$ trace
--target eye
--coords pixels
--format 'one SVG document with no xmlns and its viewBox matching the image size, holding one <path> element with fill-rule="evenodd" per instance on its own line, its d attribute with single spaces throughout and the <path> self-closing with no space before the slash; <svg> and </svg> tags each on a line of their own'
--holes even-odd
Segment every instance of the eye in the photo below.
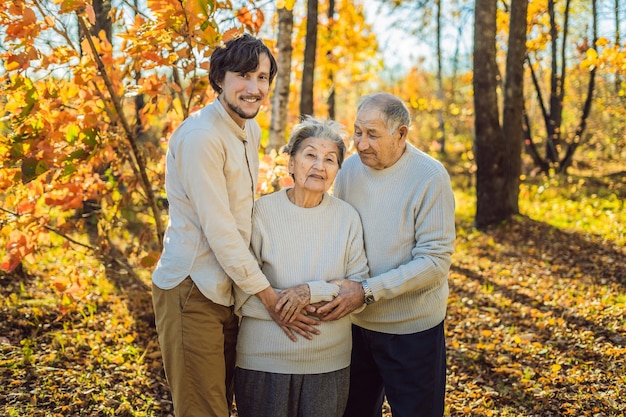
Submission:
<svg viewBox="0 0 626 417">
<path fill-rule="evenodd" d="M 357 136 L 361 136 L 362 134 L 362 132 L 357 130 L 355 130 L 354 135 Z"/>
</svg>

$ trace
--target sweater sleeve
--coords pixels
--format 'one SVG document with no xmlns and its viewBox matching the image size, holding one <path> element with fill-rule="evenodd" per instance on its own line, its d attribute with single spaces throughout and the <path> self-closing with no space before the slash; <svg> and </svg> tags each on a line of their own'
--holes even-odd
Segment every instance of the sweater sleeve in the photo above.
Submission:
<svg viewBox="0 0 626 417">
<path fill-rule="evenodd" d="M 353 224 L 351 229 L 351 233 L 347 255 L 346 278 L 357 281 L 361 281 L 365 279 L 369 276 L 369 270 L 364 245 L 362 224 L 358 215 L 355 210 Z"/>
<path fill-rule="evenodd" d="M 310 292 L 310 304 L 314 304 L 318 302 L 327 301 L 332 301 L 339 293 L 340 289 L 338 285 L 329 283 L 323 280 L 316 280 L 307 282 Z"/>
<path fill-rule="evenodd" d="M 225 151 L 218 140 L 207 140 L 205 129 L 195 129 L 187 132 L 188 138 L 180 144 L 177 152 L 179 156 L 176 160 L 176 168 L 180 174 L 182 184 L 200 219 L 200 225 L 212 250 L 223 269 L 234 282 L 247 293 L 255 294 L 268 287 L 269 283 L 263 274 L 248 248 L 248 244 L 244 240 L 239 232 L 236 220 L 230 210 L 227 189 L 228 185 L 223 170 L 226 156 Z"/>
<path fill-rule="evenodd" d="M 433 177 L 428 185 L 420 206 L 415 208 L 415 245 L 411 252 L 412 258 L 409 262 L 367 280 L 376 300 L 383 299 L 390 299 L 410 291 L 417 291 L 440 285 L 442 280 L 447 280 L 455 236 L 454 209 L 454 197 L 448 174 L 444 172 Z"/>
</svg>

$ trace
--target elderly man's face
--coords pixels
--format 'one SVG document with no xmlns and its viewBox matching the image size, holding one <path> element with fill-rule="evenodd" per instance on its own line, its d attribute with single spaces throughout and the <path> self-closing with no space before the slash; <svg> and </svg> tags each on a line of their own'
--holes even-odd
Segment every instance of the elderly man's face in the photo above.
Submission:
<svg viewBox="0 0 626 417">
<path fill-rule="evenodd" d="M 393 132 L 390 133 L 382 118 L 381 112 L 376 108 L 372 106 L 366 106 L 357 113 L 356 120 L 354 124 L 354 134 L 353 139 L 361 160 L 366 165 L 374 169 L 381 170 L 391 166 L 400 159 L 405 149 L 405 142 L 408 129 L 406 126 L 401 126 Z"/>
</svg>

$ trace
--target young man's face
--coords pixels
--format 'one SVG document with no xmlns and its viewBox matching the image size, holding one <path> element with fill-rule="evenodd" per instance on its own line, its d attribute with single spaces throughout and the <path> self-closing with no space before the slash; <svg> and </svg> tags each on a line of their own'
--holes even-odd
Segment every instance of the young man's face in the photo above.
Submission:
<svg viewBox="0 0 626 417">
<path fill-rule="evenodd" d="M 266 98 L 269 92 L 270 82 L 270 59 L 265 53 L 259 56 L 259 64 L 255 71 L 247 73 L 226 72 L 221 86 L 222 92 L 219 98 L 229 114 L 239 126 L 243 127 L 246 119 L 250 119 L 255 118 L 263 102 Z"/>
</svg>

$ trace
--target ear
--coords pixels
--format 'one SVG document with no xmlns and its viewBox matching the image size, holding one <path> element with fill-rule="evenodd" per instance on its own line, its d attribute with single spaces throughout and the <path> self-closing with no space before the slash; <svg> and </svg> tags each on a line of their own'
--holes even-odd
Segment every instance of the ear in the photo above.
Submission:
<svg viewBox="0 0 626 417">
<path fill-rule="evenodd" d="M 294 159 L 291 157 L 289 157 L 288 168 L 288 173 L 291 175 L 295 174 L 294 173 Z"/>
<path fill-rule="evenodd" d="M 408 136 L 408 127 L 405 125 L 403 125 L 399 127 L 398 130 L 400 134 L 400 140 L 405 142 Z"/>
</svg>

